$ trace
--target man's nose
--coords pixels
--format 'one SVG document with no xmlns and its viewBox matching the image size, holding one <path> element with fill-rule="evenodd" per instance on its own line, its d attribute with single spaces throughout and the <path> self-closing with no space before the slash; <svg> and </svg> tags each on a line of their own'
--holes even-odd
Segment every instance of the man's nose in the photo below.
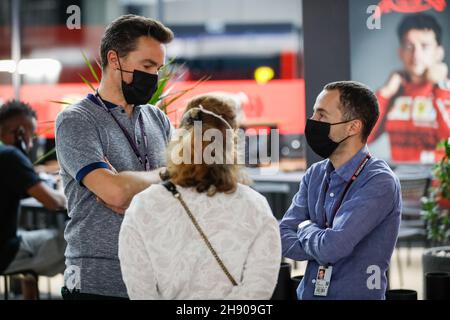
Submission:
<svg viewBox="0 0 450 320">
<path fill-rule="evenodd" d="M 421 58 L 421 57 L 423 53 L 423 52 L 420 46 L 414 46 L 413 53 L 414 58 L 416 61 Z"/>
</svg>

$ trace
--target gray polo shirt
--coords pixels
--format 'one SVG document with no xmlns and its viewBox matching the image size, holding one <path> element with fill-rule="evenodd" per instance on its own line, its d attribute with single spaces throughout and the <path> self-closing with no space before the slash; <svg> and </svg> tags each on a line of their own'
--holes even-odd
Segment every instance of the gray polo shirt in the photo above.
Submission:
<svg viewBox="0 0 450 320">
<path fill-rule="evenodd" d="M 80 102 L 68 107 L 58 115 L 56 122 L 56 150 L 65 194 L 68 200 L 68 210 L 70 219 L 65 231 L 65 238 L 67 242 L 65 284 L 70 288 L 79 288 L 80 292 L 110 296 L 127 297 L 127 292 L 122 278 L 118 255 L 118 237 L 123 216 L 116 213 L 96 201 L 96 196 L 80 182 L 89 173 L 99 168 L 109 168 L 104 160 L 105 155 L 116 171 L 144 171 L 144 167 L 139 161 L 122 130 L 107 111 L 99 103 L 95 96 L 91 94 Z M 136 141 L 142 155 L 146 153 L 138 118 L 140 113 L 148 139 L 148 154 L 151 170 L 164 165 L 166 146 L 170 139 L 172 127 L 166 115 L 159 109 L 150 105 L 135 106 L 132 118 L 127 115 L 122 107 L 106 102 L 105 104 Z"/>
</svg>

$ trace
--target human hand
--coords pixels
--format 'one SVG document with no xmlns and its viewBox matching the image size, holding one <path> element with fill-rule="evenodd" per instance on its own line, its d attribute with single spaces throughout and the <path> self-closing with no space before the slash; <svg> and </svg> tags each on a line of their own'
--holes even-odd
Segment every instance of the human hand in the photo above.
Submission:
<svg viewBox="0 0 450 320">
<path fill-rule="evenodd" d="M 432 83 L 434 84 L 438 83 L 447 79 L 448 73 L 448 67 L 446 63 L 440 62 L 439 62 L 428 68 L 425 74 L 427 80 Z"/>
<path fill-rule="evenodd" d="M 108 204 L 98 197 L 96 197 L 97 202 L 101 203 L 101 204 L 110 209 L 116 213 L 123 215 L 127 209 L 128 207 L 129 206 L 123 207 L 118 207 Z"/>
<path fill-rule="evenodd" d="M 114 174 L 118 174 L 118 172 L 112 165 L 109 161 L 105 155 L 104 157 L 104 161 L 108 164 L 109 168 Z"/>
<path fill-rule="evenodd" d="M 395 71 L 397 72 L 392 73 L 389 78 L 385 85 L 380 89 L 380 93 L 383 98 L 389 99 L 393 96 L 399 91 L 400 87 L 405 81 L 404 77 L 402 76 L 401 72 Z"/>
<path fill-rule="evenodd" d="M 145 173 L 146 175 L 146 179 L 149 184 L 150 185 L 154 184 L 158 184 L 162 181 L 167 179 L 168 178 L 167 169 L 166 167 L 161 167 L 152 170 Z"/>
</svg>

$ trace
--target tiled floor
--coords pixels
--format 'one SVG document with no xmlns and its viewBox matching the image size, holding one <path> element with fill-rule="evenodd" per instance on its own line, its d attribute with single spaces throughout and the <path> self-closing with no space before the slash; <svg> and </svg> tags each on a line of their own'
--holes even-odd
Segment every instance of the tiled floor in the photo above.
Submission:
<svg viewBox="0 0 450 320">
<path fill-rule="evenodd" d="M 390 284 L 392 289 L 397 289 L 401 288 L 414 290 L 418 292 L 418 298 L 423 300 L 422 275 L 422 271 L 421 258 L 424 248 L 401 248 L 400 250 L 396 249 L 394 252 L 391 263 L 390 272 Z M 41 299 L 61 299 L 60 291 L 63 281 L 62 275 L 57 276 L 52 278 L 40 277 L 39 284 Z M 297 268 L 292 271 L 292 276 L 303 274 L 304 270 L 306 266 L 306 262 L 297 262 Z M 0 297 L 3 298 L 3 278 L 0 287 L 1 296 Z M 402 272 L 400 277 L 399 266 L 397 258 L 399 258 Z M 410 262 L 408 264 L 408 253 Z M 403 279 L 402 284 L 401 279 Z"/>
</svg>

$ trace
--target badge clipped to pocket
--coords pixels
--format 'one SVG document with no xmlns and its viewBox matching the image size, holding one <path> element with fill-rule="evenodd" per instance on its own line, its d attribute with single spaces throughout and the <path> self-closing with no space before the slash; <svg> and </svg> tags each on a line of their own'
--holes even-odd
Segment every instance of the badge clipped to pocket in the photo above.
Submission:
<svg viewBox="0 0 450 320">
<path fill-rule="evenodd" d="M 315 285 L 314 296 L 321 296 L 325 297 L 328 293 L 328 289 L 330 284 L 332 271 L 332 266 L 319 266 L 317 274 L 315 281 Z"/>
</svg>

